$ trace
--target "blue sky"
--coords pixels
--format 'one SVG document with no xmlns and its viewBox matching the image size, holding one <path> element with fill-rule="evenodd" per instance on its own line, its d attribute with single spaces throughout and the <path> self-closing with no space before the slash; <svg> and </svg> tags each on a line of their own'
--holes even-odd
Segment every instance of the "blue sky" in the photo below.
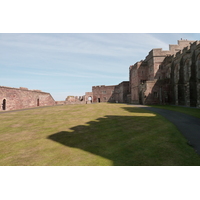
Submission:
<svg viewBox="0 0 200 200">
<path fill-rule="evenodd" d="M 12 87 L 26 87 L 30 89 L 39 89 L 45 92 L 49 92 L 55 100 L 63 100 L 69 95 L 80 96 L 92 90 L 92 86 L 101 85 L 114 85 L 123 81 L 127 81 L 129 76 L 129 66 L 145 58 L 145 57 L 152 48 L 162 48 L 168 50 L 168 44 L 176 44 L 178 39 L 200 40 L 200 34 L 187 34 L 175 33 L 171 34 L 157 33 L 153 34 L 143 33 L 104 33 L 89 33 L 62 33 L 58 34 L 50 33 L 33 34 L 23 33 L 24 34 L 16 33 L 0 33 L 0 66 L 1 70 L 0 77 L 0 85 Z"/>
</svg>

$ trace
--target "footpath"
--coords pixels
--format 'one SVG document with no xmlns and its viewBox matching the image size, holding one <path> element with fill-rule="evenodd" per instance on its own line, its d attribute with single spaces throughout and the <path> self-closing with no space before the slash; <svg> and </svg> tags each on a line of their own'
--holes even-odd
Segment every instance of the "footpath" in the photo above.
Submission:
<svg viewBox="0 0 200 200">
<path fill-rule="evenodd" d="M 188 144 L 194 148 L 199 155 L 200 155 L 200 118 L 197 118 L 183 113 L 169 110 L 152 107 L 150 107 L 143 105 L 138 105 L 136 106 L 150 111 L 161 115 L 174 124 L 177 128 L 183 135 L 188 141 Z"/>
</svg>

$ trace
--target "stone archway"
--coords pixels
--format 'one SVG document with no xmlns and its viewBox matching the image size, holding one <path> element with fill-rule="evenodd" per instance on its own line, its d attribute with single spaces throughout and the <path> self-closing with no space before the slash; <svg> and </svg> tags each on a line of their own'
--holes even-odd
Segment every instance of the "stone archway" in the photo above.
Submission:
<svg viewBox="0 0 200 200">
<path fill-rule="evenodd" d="M 88 102 L 92 103 L 92 97 L 90 95 L 88 98 Z"/>
</svg>

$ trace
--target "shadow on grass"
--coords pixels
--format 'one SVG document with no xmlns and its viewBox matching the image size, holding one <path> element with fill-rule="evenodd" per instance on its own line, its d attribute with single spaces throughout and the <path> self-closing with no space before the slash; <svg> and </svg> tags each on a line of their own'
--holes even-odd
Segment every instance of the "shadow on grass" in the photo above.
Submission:
<svg viewBox="0 0 200 200">
<path fill-rule="evenodd" d="M 60 143 L 67 146 L 72 147 L 78 148 L 111 160 L 113 161 L 113 165 L 136 165 L 141 162 L 141 154 L 136 161 L 136 156 L 139 152 L 139 149 L 143 148 L 138 140 L 139 139 L 133 139 L 138 137 L 140 133 L 132 128 L 127 129 L 126 124 L 129 123 L 135 124 L 133 122 L 133 117 L 129 116 L 105 116 L 105 118 L 99 118 L 95 121 L 88 122 L 85 126 L 81 125 L 71 128 L 72 132 L 63 131 L 52 135 L 47 138 Z"/>
<path fill-rule="evenodd" d="M 157 130 L 158 125 L 162 125 L 159 123 L 164 123 L 159 117 L 145 110 L 132 107 L 124 107 L 125 110 L 131 112 L 138 113 L 138 116 L 116 116 L 108 115 L 89 122 L 84 125 L 80 125 L 70 128 L 71 131 L 62 131 L 49 136 L 48 138 L 54 141 L 69 147 L 77 148 L 108 159 L 113 161 L 113 165 L 118 166 L 144 166 L 177 165 L 182 165 L 179 158 L 184 159 L 181 154 L 185 155 L 185 151 L 181 152 L 180 148 L 177 149 L 176 145 L 172 138 L 174 137 L 174 132 L 171 133 L 161 132 L 166 129 Z"/>
</svg>

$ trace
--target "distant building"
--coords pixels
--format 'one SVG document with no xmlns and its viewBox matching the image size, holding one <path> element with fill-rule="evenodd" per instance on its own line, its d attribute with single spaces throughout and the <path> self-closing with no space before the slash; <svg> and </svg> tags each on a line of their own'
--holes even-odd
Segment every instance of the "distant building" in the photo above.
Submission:
<svg viewBox="0 0 200 200">
<path fill-rule="evenodd" d="M 93 86 L 92 89 L 93 97 L 93 101 L 94 103 L 107 102 L 115 102 L 123 103 L 127 102 L 127 96 L 129 92 L 129 81 L 126 81 L 122 82 L 118 85 L 104 86 L 106 85 L 97 86 Z"/>
</svg>

